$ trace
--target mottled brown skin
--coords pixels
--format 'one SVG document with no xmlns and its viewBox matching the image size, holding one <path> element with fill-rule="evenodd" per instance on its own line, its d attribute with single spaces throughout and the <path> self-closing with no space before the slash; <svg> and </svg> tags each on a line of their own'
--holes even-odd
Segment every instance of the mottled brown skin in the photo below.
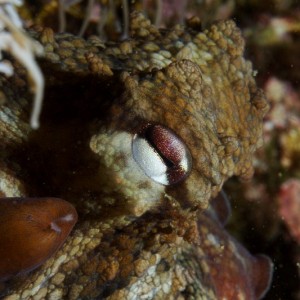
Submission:
<svg viewBox="0 0 300 300">
<path fill-rule="evenodd" d="M 131 39 L 117 44 L 105 44 L 93 36 L 86 41 L 68 34 L 54 35 L 50 29 L 36 28 L 31 34 L 41 42 L 45 49 L 45 56 L 40 62 L 47 80 L 46 99 L 40 130 L 32 132 L 27 123 L 30 96 L 27 92 L 21 68 L 9 82 L 1 81 L 6 100 L 2 108 L 7 118 L 0 116 L 0 135 L 4 150 L 0 154 L 2 196 L 58 196 L 74 204 L 79 214 L 78 223 L 62 248 L 40 268 L 26 277 L 16 278 L 0 287 L 0 292 L 8 299 L 97 299 L 107 297 L 111 299 L 132 299 L 143 296 L 147 299 L 217 299 L 220 291 L 210 272 L 222 271 L 222 264 L 212 266 L 199 258 L 206 252 L 213 257 L 220 249 L 206 244 L 210 231 L 227 241 L 228 237 L 213 218 L 202 214 L 212 196 L 216 195 L 227 178 L 233 175 L 249 178 L 252 174 L 253 153 L 261 143 L 262 119 L 268 106 L 261 91 L 256 87 L 250 62 L 243 59 L 244 41 L 233 21 L 218 23 L 202 33 L 178 26 L 171 30 L 160 31 L 139 14 L 133 14 L 131 24 Z M 146 122 L 159 123 L 172 129 L 185 142 L 193 157 L 193 168 L 189 177 L 178 185 L 166 187 L 154 182 L 146 176 L 133 159 L 131 153 L 132 136 Z M 257 282 L 245 278 L 249 285 L 238 293 L 246 299 L 254 299 L 267 288 L 270 276 L 269 263 L 254 266 L 255 272 L 263 273 L 263 285 L 256 294 Z M 240 254 L 238 246 L 236 251 L 228 257 Z M 252 262 L 246 256 L 245 260 L 252 266 Z"/>
</svg>

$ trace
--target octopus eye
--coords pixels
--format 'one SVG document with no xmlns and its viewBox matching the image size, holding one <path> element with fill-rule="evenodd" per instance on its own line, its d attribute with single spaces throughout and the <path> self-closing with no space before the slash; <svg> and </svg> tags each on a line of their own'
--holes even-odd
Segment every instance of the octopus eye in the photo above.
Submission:
<svg viewBox="0 0 300 300">
<path fill-rule="evenodd" d="M 134 135 L 132 143 L 132 148 L 133 158 L 148 177 L 157 182 L 164 185 L 170 185 L 175 184 L 185 179 L 191 170 L 192 160 L 190 152 L 182 140 L 171 130 L 161 125 L 155 124 L 149 124 L 140 131 L 140 132 Z"/>
</svg>

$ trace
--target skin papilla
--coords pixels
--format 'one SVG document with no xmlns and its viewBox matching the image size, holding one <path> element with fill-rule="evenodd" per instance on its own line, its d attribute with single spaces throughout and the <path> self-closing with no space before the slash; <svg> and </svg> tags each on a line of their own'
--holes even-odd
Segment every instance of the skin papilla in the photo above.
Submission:
<svg viewBox="0 0 300 300">
<path fill-rule="evenodd" d="M 69 34 L 54 34 L 51 29 L 36 28 L 29 33 L 43 44 L 46 56 L 39 61 L 46 78 L 45 102 L 39 131 L 32 131 L 26 121 L 29 115 L 30 99 L 23 70 L 16 66 L 16 72 L 10 81 L 1 77 L 1 92 L 7 97 L 1 107 L 0 124 L 0 135 L 4 150 L 0 152 L 0 162 L 5 168 L 0 174 L 0 196 L 49 196 L 63 198 L 74 205 L 78 213 L 78 222 L 62 248 L 42 266 L 25 276 L 21 275 L 0 285 L 0 294 L 6 299 L 130 299 L 136 297 L 148 299 L 217 299 L 221 296 L 241 295 L 246 299 L 256 299 L 263 295 L 269 284 L 271 273 L 271 264 L 267 258 L 253 257 L 226 233 L 218 218 L 211 212 L 204 213 L 211 199 L 217 195 L 226 179 L 235 174 L 247 180 L 252 174 L 253 153 L 261 144 L 262 119 L 268 108 L 264 95 L 256 86 L 251 63 L 243 58 L 244 44 L 240 31 L 232 21 L 218 23 L 201 32 L 179 26 L 169 30 L 159 30 L 140 14 L 134 13 L 131 18 L 130 39 L 119 43 L 104 43 L 95 36 L 85 40 Z M 192 158 L 192 168 L 187 178 L 178 184 L 167 186 L 158 183 L 145 174 L 132 156 L 132 137 L 150 123 L 166 127 L 176 134 L 190 151 Z M 239 283 L 240 289 L 227 290 L 221 286 L 221 281 L 231 286 Z M 222 278 L 214 275 L 225 270 L 234 277 Z M 244 261 L 250 273 L 240 267 L 240 258 Z M 229 266 L 220 257 L 228 258 L 233 264 Z"/>
</svg>

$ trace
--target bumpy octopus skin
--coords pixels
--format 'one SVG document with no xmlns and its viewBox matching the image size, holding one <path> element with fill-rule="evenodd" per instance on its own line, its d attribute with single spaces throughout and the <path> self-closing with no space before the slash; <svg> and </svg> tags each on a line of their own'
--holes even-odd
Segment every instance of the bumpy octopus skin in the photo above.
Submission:
<svg viewBox="0 0 300 300">
<path fill-rule="evenodd" d="M 261 143 L 262 119 L 268 107 L 263 94 L 255 85 L 251 63 L 243 58 L 244 41 L 239 30 L 232 21 L 221 22 L 204 31 L 177 26 L 171 30 L 159 30 L 140 14 L 134 13 L 131 18 L 131 38 L 118 44 L 110 43 L 105 44 L 95 37 L 90 37 L 87 41 L 68 34 L 54 35 L 51 29 L 36 28 L 30 33 L 45 47 L 45 57 L 40 62 L 47 80 L 45 104 L 39 131 L 32 131 L 27 123 L 31 96 L 27 91 L 24 71 L 20 67 L 12 79 L 1 78 L 0 138 L 3 146 L 0 155 L 0 196 L 50 196 L 64 198 L 77 208 L 78 223 L 62 248 L 39 268 L 25 276 L 19 276 L 0 285 L 0 295 L 5 299 L 216 299 L 224 297 L 232 299 L 257 299 L 263 296 L 269 285 L 272 267 L 269 259 L 263 256 L 253 257 L 225 232 L 217 208 L 208 207 L 210 199 L 217 195 L 226 179 L 233 175 L 249 178 L 252 174 L 253 153 Z M 185 144 L 192 156 L 192 168 L 188 177 L 176 185 L 165 186 L 154 181 L 144 173 L 132 156 L 132 138 L 146 124 L 159 124 L 174 131 Z"/>
</svg>

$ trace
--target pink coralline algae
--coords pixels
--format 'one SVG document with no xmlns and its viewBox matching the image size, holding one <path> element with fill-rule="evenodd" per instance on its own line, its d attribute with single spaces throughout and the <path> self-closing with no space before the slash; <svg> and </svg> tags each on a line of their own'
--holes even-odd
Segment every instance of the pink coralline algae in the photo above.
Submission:
<svg viewBox="0 0 300 300">
<path fill-rule="evenodd" d="M 292 237 L 299 243 L 300 243 L 300 179 L 291 179 L 282 184 L 280 188 L 279 196 L 278 200 L 279 204 L 279 213 L 281 217 L 285 223 Z"/>
</svg>

